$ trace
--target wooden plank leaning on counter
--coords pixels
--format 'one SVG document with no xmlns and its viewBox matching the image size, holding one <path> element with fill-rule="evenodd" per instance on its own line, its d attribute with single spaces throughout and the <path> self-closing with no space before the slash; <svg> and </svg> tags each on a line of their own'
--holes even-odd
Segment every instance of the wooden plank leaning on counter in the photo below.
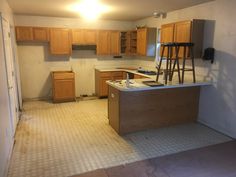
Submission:
<svg viewBox="0 0 236 177">
<path fill-rule="evenodd" d="M 149 129 L 153 129 L 173 125 L 194 122 L 196 122 L 198 116 L 198 112 L 200 91 L 201 84 L 194 84 L 186 86 L 164 86 L 154 89 L 155 88 L 127 89 L 122 90 L 112 84 L 112 82 L 109 82 L 108 113 L 109 123 L 118 134 L 123 134 Z"/>
</svg>

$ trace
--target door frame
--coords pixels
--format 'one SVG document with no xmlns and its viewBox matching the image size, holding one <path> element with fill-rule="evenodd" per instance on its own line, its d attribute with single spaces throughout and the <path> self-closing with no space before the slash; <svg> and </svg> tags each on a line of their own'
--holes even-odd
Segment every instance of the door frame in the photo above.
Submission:
<svg viewBox="0 0 236 177">
<path fill-rule="evenodd" d="M 3 17 L 1 17 L 2 32 L 4 49 L 4 56 L 6 70 L 7 74 L 8 92 L 10 94 L 8 94 L 10 102 L 9 104 L 11 115 L 12 137 L 13 135 L 14 137 L 19 118 L 19 105 L 17 100 L 18 96 L 17 90 L 16 75 L 14 63 L 13 50 L 12 42 L 11 37 L 11 30 L 9 21 L 7 20 Z M 6 44 L 6 37 L 10 38 L 8 40 L 9 44 Z M 7 47 L 9 47 L 9 48 L 7 52 Z M 7 28 L 5 27 L 6 25 L 7 27 Z M 8 36 L 5 35 L 7 34 Z"/>
<path fill-rule="evenodd" d="M 16 39 L 15 32 L 15 27 L 10 25 L 11 40 L 12 48 L 13 59 L 15 74 L 16 83 L 17 87 L 17 91 L 18 101 L 19 109 L 22 110 L 23 108 L 22 96 L 21 91 L 21 83 L 20 76 L 19 63 L 17 50 L 17 46 L 15 40 Z"/>
</svg>

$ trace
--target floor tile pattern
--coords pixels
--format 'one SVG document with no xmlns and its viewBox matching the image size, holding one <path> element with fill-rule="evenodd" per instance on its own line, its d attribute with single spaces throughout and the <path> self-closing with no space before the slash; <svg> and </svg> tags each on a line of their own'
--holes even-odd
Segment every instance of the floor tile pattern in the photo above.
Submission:
<svg viewBox="0 0 236 177">
<path fill-rule="evenodd" d="M 154 157 L 161 156 L 187 150 L 214 144 L 230 141 L 231 139 L 200 124 L 191 124 L 134 133 L 121 137 L 109 126 L 107 115 L 107 99 L 102 99 L 98 100 L 92 100 L 58 104 L 40 101 L 24 102 L 24 111 L 16 133 L 16 142 L 14 148 L 8 176 L 11 177 L 64 177 L 82 173 L 96 169 L 119 165 Z"/>
</svg>

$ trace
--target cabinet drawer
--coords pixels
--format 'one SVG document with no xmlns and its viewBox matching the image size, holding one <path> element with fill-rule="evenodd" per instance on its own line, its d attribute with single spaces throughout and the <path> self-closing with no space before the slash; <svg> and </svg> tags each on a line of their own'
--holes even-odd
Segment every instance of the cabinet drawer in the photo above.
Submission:
<svg viewBox="0 0 236 177">
<path fill-rule="evenodd" d="M 57 80 L 66 79 L 74 79 L 74 73 L 70 72 L 66 73 L 68 72 L 60 72 L 62 73 L 58 72 L 54 72 L 53 74 L 53 78 Z"/>
<path fill-rule="evenodd" d="M 111 72 L 100 72 L 100 77 L 111 77 Z"/>
<path fill-rule="evenodd" d="M 112 76 L 115 77 L 123 77 L 123 71 L 114 71 L 113 73 L 112 71 Z"/>
</svg>

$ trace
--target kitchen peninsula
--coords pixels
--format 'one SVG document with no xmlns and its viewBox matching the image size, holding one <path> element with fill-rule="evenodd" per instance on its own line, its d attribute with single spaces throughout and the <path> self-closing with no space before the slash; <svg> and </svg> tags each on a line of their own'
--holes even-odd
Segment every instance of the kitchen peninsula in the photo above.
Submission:
<svg viewBox="0 0 236 177">
<path fill-rule="evenodd" d="M 198 113 L 198 109 L 200 93 L 201 86 L 206 86 L 211 84 L 207 82 L 188 83 L 180 84 L 172 82 L 162 86 L 151 87 L 144 84 L 143 81 L 148 81 L 153 80 L 153 76 L 147 79 L 136 79 L 130 80 L 130 85 L 127 87 L 125 80 L 119 81 L 107 81 L 109 93 L 108 98 L 108 113 L 109 123 L 118 134 L 124 134 L 148 129 L 152 129 L 157 128 L 184 123 L 195 122 L 197 119 Z"/>
</svg>

